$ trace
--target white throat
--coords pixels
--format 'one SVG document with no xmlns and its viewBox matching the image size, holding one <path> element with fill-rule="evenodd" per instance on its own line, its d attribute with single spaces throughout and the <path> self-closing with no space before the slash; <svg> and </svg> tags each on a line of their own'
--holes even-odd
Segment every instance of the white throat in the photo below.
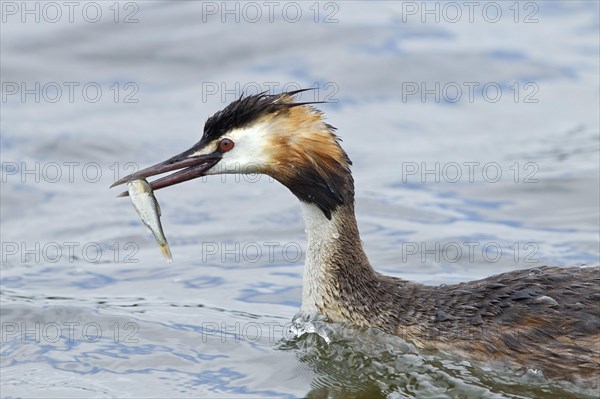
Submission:
<svg viewBox="0 0 600 399">
<path fill-rule="evenodd" d="M 331 274 L 330 263 L 333 255 L 338 244 L 339 235 L 338 228 L 336 221 L 336 212 L 332 213 L 332 220 L 327 219 L 321 210 L 314 204 L 301 203 L 305 222 L 307 237 L 308 238 L 303 279 L 302 304 L 301 311 L 315 313 L 316 312 L 323 313 L 326 297 L 333 293 L 327 292 L 328 282 L 327 280 L 332 278 Z"/>
</svg>

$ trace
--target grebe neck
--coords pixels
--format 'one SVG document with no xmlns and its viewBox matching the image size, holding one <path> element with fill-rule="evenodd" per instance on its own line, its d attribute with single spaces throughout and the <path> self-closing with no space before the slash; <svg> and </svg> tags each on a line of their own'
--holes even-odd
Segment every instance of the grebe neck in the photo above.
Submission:
<svg viewBox="0 0 600 399">
<path fill-rule="evenodd" d="M 354 319 L 355 315 L 349 314 L 353 310 L 348 306 L 348 302 L 357 301 L 352 297 L 364 294 L 363 290 L 368 290 L 371 285 L 377 285 L 377 275 L 371 266 L 363 249 L 354 212 L 354 202 L 350 201 L 337 207 L 329 219 L 319 207 L 314 204 L 302 203 L 303 212 L 308 240 L 303 278 L 302 311 L 307 312 L 317 312 L 325 315 L 334 321 L 348 321 Z"/>
</svg>

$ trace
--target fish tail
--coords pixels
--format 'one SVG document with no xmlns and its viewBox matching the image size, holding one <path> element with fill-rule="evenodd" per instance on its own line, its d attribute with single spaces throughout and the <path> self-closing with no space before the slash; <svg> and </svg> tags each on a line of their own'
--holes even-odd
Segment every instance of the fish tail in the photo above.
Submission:
<svg viewBox="0 0 600 399">
<path fill-rule="evenodd" d="M 161 242 L 160 248 L 163 255 L 167 261 L 167 263 L 171 263 L 172 261 L 172 256 L 168 243 L 165 242 L 163 245 Z"/>
</svg>

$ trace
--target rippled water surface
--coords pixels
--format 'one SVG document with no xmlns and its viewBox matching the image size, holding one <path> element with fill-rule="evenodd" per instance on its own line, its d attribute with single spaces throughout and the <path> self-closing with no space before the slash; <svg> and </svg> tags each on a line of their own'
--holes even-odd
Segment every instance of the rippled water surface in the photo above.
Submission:
<svg viewBox="0 0 600 399">
<path fill-rule="evenodd" d="M 99 2 L 103 12 L 95 24 L 75 12 L 72 24 L 64 7 L 62 19 L 52 24 L 50 10 L 37 22 L 18 8 L 2 9 L 2 161 L 1 390 L 4 397 L 377 397 L 567 398 L 593 394 L 559 381 L 549 381 L 531 371 L 524 374 L 415 349 L 411 344 L 385 334 L 314 322 L 312 331 L 298 338 L 289 329 L 300 304 L 306 234 L 297 200 L 276 182 L 260 176 L 203 178 L 158 192 L 165 230 L 175 261 L 167 266 L 127 200 L 114 198 L 118 191 L 107 189 L 116 178 L 174 155 L 198 141 L 205 119 L 242 93 L 316 86 L 301 99 L 333 101 L 321 105 L 354 163 L 358 223 L 370 262 L 381 272 L 430 284 L 448 284 L 545 264 L 571 266 L 599 264 L 599 29 L 597 1 L 530 2 L 516 10 L 504 2 L 497 23 L 476 9 L 471 22 L 465 5 L 457 22 L 449 12 L 424 18 L 418 2 L 277 3 L 271 22 L 266 4 L 257 3 L 261 19 L 241 2 L 229 17 L 218 2 Z M 333 337 L 329 345 L 319 334 Z"/>
</svg>

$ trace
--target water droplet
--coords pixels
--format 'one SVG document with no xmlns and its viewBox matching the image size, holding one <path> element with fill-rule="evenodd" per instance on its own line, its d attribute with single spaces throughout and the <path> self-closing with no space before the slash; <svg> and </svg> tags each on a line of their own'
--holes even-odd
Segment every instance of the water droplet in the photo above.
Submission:
<svg viewBox="0 0 600 399">
<path fill-rule="evenodd" d="M 523 377 L 526 381 L 528 381 L 540 383 L 544 381 L 545 381 L 545 377 L 542 371 L 542 370 L 528 368 L 525 373 Z"/>
<path fill-rule="evenodd" d="M 529 276 L 539 275 L 543 273 L 543 271 L 539 269 L 535 268 L 537 269 L 531 269 L 528 274 L 529 274 Z"/>
<path fill-rule="evenodd" d="M 558 306 L 558 302 L 554 299 L 551 297 L 545 295 L 543 296 L 537 297 L 535 300 L 535 302 L 545 304 L 549 306 Z"/>
<path fill-rule="evenodd" d="M 337 233 L 333 233 L 333 235 L 332 235 L 334 239 L 338 239 L 340 237 L 339 233 L 335 232 Z"/>
</svg>

